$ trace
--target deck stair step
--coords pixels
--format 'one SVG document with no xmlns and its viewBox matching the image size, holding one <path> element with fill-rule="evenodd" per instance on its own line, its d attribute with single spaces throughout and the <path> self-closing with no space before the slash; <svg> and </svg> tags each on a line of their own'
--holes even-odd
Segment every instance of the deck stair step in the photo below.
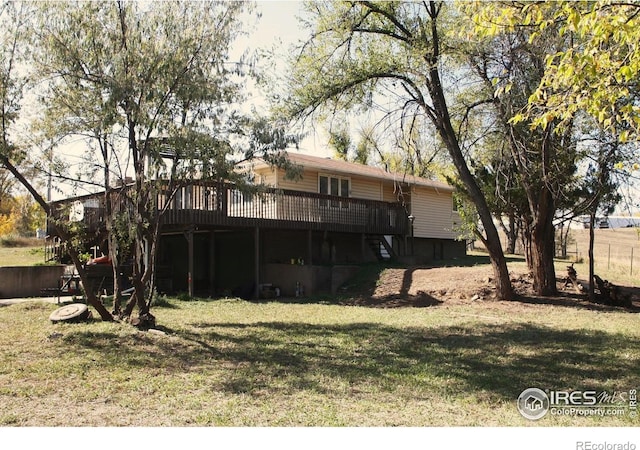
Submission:
<svg viewBox="0 0 640 450">
<path fill-rule="evenodd" d="M 366 242 L 378 260 L 382 262 L 385 261 L 389 261 L 393 259 L 397 256 L 395 252 L 392 247 L 387 240 L 383 235 L 368 235 L 366 238 Z"/>
</svg>

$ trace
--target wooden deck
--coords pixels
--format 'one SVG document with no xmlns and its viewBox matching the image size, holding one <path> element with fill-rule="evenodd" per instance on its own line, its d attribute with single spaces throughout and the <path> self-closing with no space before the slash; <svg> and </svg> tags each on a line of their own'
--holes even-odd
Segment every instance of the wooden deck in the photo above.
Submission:
<svg viewBox="0 0 640 450">
<path fill-rule="evenodd" d="M 395 235 L 405 235 L 409 233 L 409 223 L 405 209 L 401 204 L 326 195 L 299 191 L 275 189 L 270 188 L 253 193 L 246 193 L 231 184 L 195 182 L 179 189 L 169 200 L 165 194 L 159 194 L 156 200 L 157 208 L 165 210 L 161 218 L 163 229 L 193 226 L 213 228 L 220 227 L 226 228 L 251 227 Z M 83 221 L 90 231 L 99 231 L 104 225 L 104 192 L 52 202 L 53 210 L 66 215 L 70 209 L 78 210 L 77 218 Z"/>
</svg>

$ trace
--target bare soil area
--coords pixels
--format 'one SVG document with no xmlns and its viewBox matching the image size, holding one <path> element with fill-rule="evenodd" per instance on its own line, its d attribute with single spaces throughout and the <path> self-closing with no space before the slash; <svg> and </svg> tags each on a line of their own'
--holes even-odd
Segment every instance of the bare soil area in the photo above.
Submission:
<svg viewBox="0 0 640 450">
<path fill-rule="evenodd" d="M 355 292 L 346 291 L 352 298 L 353 304 L 365 306 L 389 308 L 394 307 L 424 307 L 440 305 L 469 304 L 480 302 L 497 302 L 491 266 L 487 264 L 468 266 L 388 268 L 381 272 L 375 286 Z M 579 294 L 570 286 L 564 287 L 564 278 L 559 277 L 564 274 L 558 271 L 557 283 L 559 294 L 553 297 L 540 297 L 535 294 L 531 276 L 523 263 L 517 263 L 510 270 L 512 284 L 516 293 L 516 301 L 523 304 L 550 304 L 602 310 L 618 310 L 623 308 L 589 302 L 584 294 Z M 629 297 L 632 302 L 632 310 L 640 312 L 640 289 L 632 287 L 620 286 L 622 294 Z M 514 302 L 506 302 L 512 306 Z M 580 280 L 585 286 L 586 281 Z"/>
</svg>

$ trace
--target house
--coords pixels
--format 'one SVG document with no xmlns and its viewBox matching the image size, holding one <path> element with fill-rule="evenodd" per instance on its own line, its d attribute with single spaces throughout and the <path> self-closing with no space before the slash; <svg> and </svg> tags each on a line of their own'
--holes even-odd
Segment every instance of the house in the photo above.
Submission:
<svg viewBox="0 0 640 450">
<path fill-rule="evenodd" d="M 264 187 L 257 192 L 247 193 L 230 184 L 195 181 L 180 189 L 171 199 L 159 197 L 156 204 L 169 207 L 162 218 L 162 233 L 157 258 L 159 273 L 158 290 L 165 291 L 213 294 L 233 293 L 244 297 L 268 287 L 286 296 L 335 291 L 351 275 L 359 264 L 393 258 L 409 258 L 421 262 L 465 255 L 465 243 L 456 240 L 455 226 L 459 220 L 452 198 L 453 188 L 440 182 L 385 172 L 381 168 L 290 152 L 288 159 L 301 168 L 301 178 L 296 181 L 288 179 L 284 170 L 258 160 L 244 169 L 251 170 L 256 183 Z M 84 209 L 83 221 L 99 230 L 103 212 L 95 203 L 97 195 L 64 200 L 92 206 Z M 95 242 L 106 252 L 103 239 Z"/>
</svg>

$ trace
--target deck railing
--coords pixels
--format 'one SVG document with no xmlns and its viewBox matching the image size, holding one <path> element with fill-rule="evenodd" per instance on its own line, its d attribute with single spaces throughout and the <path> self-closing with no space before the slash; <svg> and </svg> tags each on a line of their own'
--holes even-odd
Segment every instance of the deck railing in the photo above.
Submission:
<svg viewBox="0 0 640 450">
<path fill-rule="evenodd" d="M 161 220 L 164 226 L 175 226 L 191 224 L 206 226 L 257 226 L 287 229 L 303 229 L 403 235 L 408 233 L 407 213 L 401 204 L 370 200 L 342 197 L 298 191 L 269 188 L 255 192 L 246 192 L 231 184 L 219 183 L 195 182 L 177 190 L 173 195 L 158 194 L 156 201 L 157 208 L 164 211 Z M 100 228 L 104 222 L 104 194 L 95 194 L 56 202 L 57 207 L 77 205 L 83 204 L 82 221 L 90 228 Z"/>
</svg>

